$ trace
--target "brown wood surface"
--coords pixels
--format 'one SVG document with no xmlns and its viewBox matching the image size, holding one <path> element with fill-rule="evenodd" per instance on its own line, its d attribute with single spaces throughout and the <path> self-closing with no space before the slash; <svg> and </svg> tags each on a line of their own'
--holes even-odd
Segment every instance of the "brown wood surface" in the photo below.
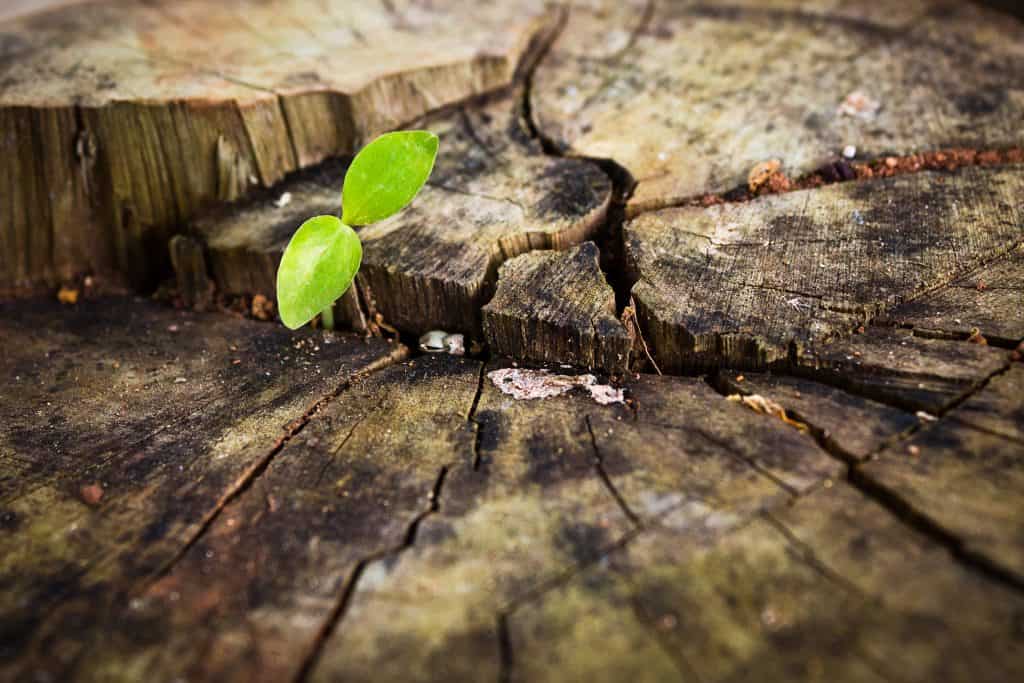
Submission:
<svg viewBox="0 0 1024 683">
<path fill-rule="evenodd" d="M 565 252 L 534 251 L 506 262 L 499 271 L 498 290 L 483 310 L 485 339 L 494 352 L 507 356 L 541 362 L 557 362 L 621 373 L 629 368 L 633 344 L 627 329 L 616 315 L 615 295 L 600 268 L 600 253 L 594 242 L 586 242 Z"/>
<path fill-rule="evenodd" d="M 813 354 L 822 343 L 846 336 L 875 317 L 1002 256 L 1024 239 L 1024 222 L 1018 198 L 1024 185 L 1024 169 L 1016 165 L 997 170 L 971 168 L 951 176 L 927 173 L 845 183 L 706 208 L 676 208 L 646 213 L 626 224 L 624 236 L 640 321 L 662 369 L 703 368 L 722 361 L 735 367 L 763 367 Z"/>
<path fill-rule="evenodd" d="M 493 296 L 498 268 L 504 260 L 534 249 L 561 249 L 596 235 L 611 199 L 612 183 L 597 166 L 581 160 L 544 157 L 537 142 L 531 139 L 512 98 L 504 98 L 476 109 L 458 109 L 418 123 L 439 134 L 442 146 L 430 181 L 409 209 L 385 221 L 358 229 L 365 253 L 356 286 L 365 305 L 400 329 L 423 332 L 434 327 L 481 337 L 481 306 Z M 223 292 L 274 294 L 277 264 L 290 236 L 307 216 L 338 213 L 345 164 L 324 166 L 286 183 L 261 200 L 225 207 L 199 220 L 193 229 L 207 244 L 212 277 Z M 291 201 L 279 208 L 280 199 L 287 191 Z"/>
<path fill-rule="evenodd" d="M 743 0 L 728 3 L 627 1 L 611 0 L 573 5 L 568 22 L 537 71 L 530 99 L 540 133 L 571 155 L 612 159 L 629 171 L 638 184 L 629 202 L 631 211 L 649 210 L 746 185 L 751 168 L 764 161 L 779 160 L 785 173 L 798 178 L 836 160 L 847 145 L 855 146 L 857 159 L 931 151 L 947 147 L 987 149 L 1022 146 L 1024 50 L 1019 22 L 971 3 L 942 3 L 924 0 L 895 3 L 837 2 L 790 3 Z M 840 113 L 840 106 L 854 92 L 877 104 L 852 116 Z"/>
<path fill-rule="evenodd" d="M 0 23 L 0 126 L 2 137 L 0 200 L 0 292 L 32 291 L 84 273 L 127 276 L 135 285 L 152 285 L 166 266 L 166 239 L 206 201 L 234 199 L 255 187 L 272 185 L 287 173 L 340 154 L 350 154 L 375 135 L 407 123 L 433 109 L 509 85 L 519 63 L 539 36 L 553 27 L 558 17 L 541 2 L 493 3 L 340 2 L 232 0 L 228 2 L 104 0 Z"/>
<path fill-rule="evenodd" d="M 94 4 L 0 24 L 0 147 L 0 230 L 0 681 L 564 681 L 1012 681 L 1023 677 L 1024 571 L 1024 286 L 1021 125 L 1024 24 L 966 3 L 752 2 L 378 3 L 234 0 L 215 4 L 96 0 Z M 404 213 L 360 230 L 365 259 L 356 284 L 338 304 L 338 321 L 357 332 L 287 331 L 273 318 L 274 274 L 285 241 L 308 215 L 336 212 L 348 154 L 375 132 L 409 123 L 438 132 L 442 151 L 429 184 Z M 465 334 L 466 356 L 420 353 L 416 336 L 432 328 Z M 101 295 L 118 274 L 165 282 L 154 299 Z M 502 378 L 510 373 L 565 390 L 544 398 L 516 399 Z M 857 90 L 879 103 L 858 115 L 838 109 Z M 5 295 L 41 284 L 53 287 L 45 298 L 9 301 Z"/>
</svg>

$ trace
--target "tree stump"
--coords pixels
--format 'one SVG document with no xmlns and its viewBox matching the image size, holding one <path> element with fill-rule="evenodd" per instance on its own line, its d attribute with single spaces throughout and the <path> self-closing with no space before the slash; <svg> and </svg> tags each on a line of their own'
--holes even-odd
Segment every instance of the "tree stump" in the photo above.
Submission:
<svg viewBox="0 0 1024 683">
<path fill-rule="evenodd" d="M 3 212 L 0 290 L 7 293 L 51 286 L 81 273 L 122 274 L 137 286 L 151 286 L 166 267 L 166 240 L 207 201 L 236 199 L 253 188 L 273 185 L 287 174 L 333 156 L 350 154 L 377 134 L 402 125 L 434 109 L 508 86 L 517 67 L 558 18 L 539 1 L 480 7 L 470 2 L 424 6 L 414 2 L 349 3 L 297 0 L 268 4 L 254 0 L 213 4 L 197 0 L 146 3 L 108 0 L 12 19 L 0 26 L 0 128 L 3 133 L 0 175 L 8 179 L 0 191 Z"/>
<path fill-rule="evenodd" d="M 0 392 L 0 680 L 462 681 L 1024 680 L 1020 639 L 1024 600 L 1024 23 L 969 2 L 753 2 L 430 2 L 100 0 L 27 15 L 22 1 L 0 11 Z M 287 239 L 309 215 L 337 212 L 350 153 L 379 131 L 415 125 L 438 133 L 442 150 L 429 183 L 404 213 L 359 230 L 365 257 L 355 284 L 336 305 L 340 331 L 286 330 L 273 319 L 275 271 Z M 465 335 L 464 346 L 426 354 L 416 340 L 431 329 Z M 153 298 L 104 293 L 116 279 L 163 284 Z"/>
</svg>

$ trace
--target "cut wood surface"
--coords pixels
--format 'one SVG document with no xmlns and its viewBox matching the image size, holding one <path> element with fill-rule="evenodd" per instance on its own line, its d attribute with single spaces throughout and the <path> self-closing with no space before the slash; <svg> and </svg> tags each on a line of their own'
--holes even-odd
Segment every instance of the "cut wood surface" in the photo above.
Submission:
<svg viewBox="0 0 1024 683">
<path fill-rule="evenodd" d="M 839 158 L 845 146 L 854 146 L 859 159 L 956 147 L 987 149 L 1024 145 L 1024 131 L 1019 124 L 1024 112 L 1024 50 L 1019 22 L 973 4 L 918 0 L 895 4 L 742 0 L 730 3 L 607 1 L 573 4 L 566 27 L 537 69 L 530 100 L 540 133 L 569 154 L 614 160 L 629 171 L 638 184 L 630 200 L 630 211 L 658 208 L 709 193 L 724 192 L 747 184 L 748 174 L 760 162 L 779 159 L 786 174 L 799 177 Z"/>
<path fill-rule="evenodd" d="M 633 345 L 626 328 L 616 316 L 615 295 L 600 268 L 598 247 L 591 241 L 564 252 L 535 251 L 507 261 L 499 271 L 498 287 L 494 297 L 483 309 L 483 323 L 486 342 L 495 353 L 540 362 L 557 362 L 621 373 L 628 369 Z"/>
<path fill-rule="evenodd" d="M 766 513 L 724 536 L 666 527 L 653 528 L 577 576 L 517 608 L 507 620 L 513 665 L 510 680 L 522 681 L 797 680 L 1013 680 L 1021 675 L 1022 668 L 1011 633 L 1024 605 L 1020 595 L 977 579 L 957 565 L 941 547 L 915 536 L 879 507 L 845 485 L 837 485 L 797 501 L 795 505 Z"/>
<path fill-rule="evenodd" d="M 481 308 L 492 296 L 500 263 L 532 249 L 562 249 L 596 235 L 611 199 L 611 181 L 596 165 L 580 160 L 544 157 L 538 144 L 529 138 L 512 99 L 506 98 L 474 110 L 460 109 L 420 123 L 440 136 L 441 148 L 430 180 L 408 209 L 387 220 L 358 229 L 364 252 L 357 286 L 362 300 L 390 324 L 417 334 L 435 328 L 481 336 Z M 338 214 L 345 165 L 329 165 L 276 188 L 275 193 L 255 202 L 227 208 L 199 221 L 194 230 L 206 241 L 214 280 L 224 292 L 274 294 L 275 272 L 285 245 L 302 221 L 315 214 Z M 288 203 L 278 207 L 287 192 Z"/>
<path fill-rule="evenodd" d="M 1005 373 L 993 378 L 987 386 L 949 414 L 946 420 L 881 453 L 878 459 L 864 467 L 864 474 L 902 498 L 928 518 L 951 532 L 968 552 L 990 557 L 1024 578 L 1024 457 L 1024 369 L 1018 363 Z"/>
<path fill-rule="evenodd" d="M 898 307 L 885 317 L 897 324 L 912 327 L 916 333 L 941 337 L 967 339 L 979 333 L 986 341 L 1012 347 L 1024 338 L 1024 245 L 1010 253 L 1006 259 L 966 275 L 949 286 Z"/>
<path fill-rule="evenodd" d="M 862 671 L 904 666 L 926 678 L 956 652 L 950 680 L 997 680 L 1015 667 L 1005 627 L 1020 611 L 1014 588 L 946 552 L 961 542 L 978 561 L 1015 577 L 1023 541 L 1013 519 L 1020 504 L 1013 454 L 1020 449 L 1020 369 L 1003 349 L 902 334 L 934 348 L 984 350 L 1002 364 L 964 363 L 957 408 L 922 418 L 893 407 L 901 394 L 871 391 L 871 400 L 805 379 L 721 378 L 785 405 L 789 421 L 728 399 L 703 379 L 637 375 L 624 384 L 627 404 L 599 405 L 581 388 L 551 399 L 514 400 L 488 374 L 507 365 L 434 354 L 395 364 L 402 347 L 337 335 L 283 333 L 278 326 L 165 309 L 156 304 L 109 299 L 64 311 L 31 302 L 5 308 L 4 397 L 4 433 L 3 571 L 4 676 L 81 680 L 193 679 L 252 680 L 365 678 L 392 680 L 560 679 L 592 670 L 598 678 L 695 670 L 723 680 L 761 661 L 765 671 L 823 670 L 842 680 Z M 937 537 L 905 522 L 903 506 L 934 521 Z M 880 449 L 878 459 L 857 467 L 856 493 L 844 481 L 845 468 Z M 716 581 L 727 580 L 739 603 L 716 597 Z M 127 398 L 145 418 L 117 418 Z M 880 372 L 881 359 L 846 374 Z M 732 612 L 753 609 L 753 622 Z"/>
<path fill-rule="evenodd" d="M 857 394 L 889 403 L 910 411 L 922 410 L 934 414 L 942 412 L 982 386 L 987 379 L 1007 366 L 1009 355 L 1005 350 L 984 345 L 914 336 L 913 331 L 872 326 L 844 341 L 838 341 L 823 348 L 820 353 L 806 356 L 791 369 L 794 373 L 813 378 Z"/>
<path fill-rule="evenodd" d="M 270 3 L 248 0 L 227 2 L 104 0 L 0 23 L 0 177 L 0 292 L 51 286 L 84 272 L 127 275 L 134 284 L 152 285 L 166 267 L 166 240 L 205 201 L 237 198 L 253 187 L 273 184 L 287 173 L 335 155 L 352 153 L 374 135 L 402 125 L 436 108 L 509 85 L 520 61 L 558 18 L 539 1 L 484 4 L 452 0 L 441 3 L 292 0 Z"/>
<path fill-rule="evenodd" d="M 639 409 L 598 405 L 582 393 L 541 401 L 515 401 L 497 388 L 479 362 L 430 356 L 374 373 L 343 392 L 290 440 L 250 487 L 223 508 L 206 532 L 163 577 L 113 604 L 102 595 L 58 606 L 35 635 L 61 641 L 61 658 L 31 647 L 22 663 L 60 678 L 196 677 L 241 680 L 279 680 L 293 677 L 303 666 L 352 582 L 354 590 L 345 620 L 312 671 L 314 680 L 370 676 L 378 680 L 474 678 L 474 673 L 500 667 L 497 611 L 595 558 L 648 522 L 718 534 L 839 474 L 840 466 L 808 437 L 729 402 L 700 380 L 650 378 L 631 387 Z M 411 637 L 437 644 L 398 656 Z"/>
<path fill-rule="evenodd" d="M 847 183 L 710 207 L 675 208 L 647 213 L 625 224 L 625 253 L 636 284 L 633 289 L 641 325 L 662 370 L 708 367 L 723 362 L 734 367 L 762 367 L 811 353 L 824 342 L 848 336 L 854 329 L 898 304 L 946 284 L 1015 248 L 1024 238 L 1024 219 L 1018 198 L 1024 186 L 1024 167 L 1012 166 L 997 170 L 974 168 L 947 175 L 928 173 Z"/>
<path fill-rule="evenodd" d="M 731 395 L 760 396 L 777 404 L 785 410 L 788 418 L 817 432 L 819 436 L 835 453 L 852 460 L 862 460 L 875 453 L 896 437 L 908 432 L 920 424 L 920 418 L 907 411 L 824 384 L 800 378 L 721 371 L 718 381 Z"/>
<path fill-rule="evenodd" d="M 280 328 L 219 316 L 178 312 L 146 303 L 109 299 L 62 309 L 56 304 L 27 303 L 0 307 L 2 391 L 0 397 L 0 559 L 0 624 L 4 665 L 49 626 L 47 619 L 56 608 L 66 620 L 121 600 L 157 573 L 191 541 L 228 496 L 238 492 L 279 446 L 304 423 L 308 412 L 357 374 L 401 356 L 402 347 L 348 336 L 326 339 L 311 333 L 291 334 Z"/>
<path fill-rule="evenodd" d="M 0 300 L 0 681 L 663 681 L 1008 681 L 1024 679 L 1024 278 L 1023 24 L 964 2 L 690 2 L 425 2 L 100 0 L 0 24 Z M 275 270 L 287 240 L 308 216 L 337 213 L 349 154 L 378 130 L 422 126 L 440 134 L 441 152 L 429 183 L 405 212 L 361 229 L 363 268 L 335 314 L 352 332 L 287 331 L 273 319 Z M 415 335 L 432 329 L 465 334 L 465 355 L 420 352 Z M 119 275 L 163 282 L 154 298 L 101 296 Z M 7 302 L 6 295 L 58 284 L 46 298 Z"/>
</svg>

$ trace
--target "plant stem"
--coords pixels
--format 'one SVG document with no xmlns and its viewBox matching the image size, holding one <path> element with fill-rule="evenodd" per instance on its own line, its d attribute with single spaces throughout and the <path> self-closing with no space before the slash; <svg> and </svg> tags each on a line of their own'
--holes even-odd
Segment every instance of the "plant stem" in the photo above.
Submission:
<svg viewBox="0 0 1024 683">
<path fill-rule="evenodd" d="M 333 330 L 334 328 L 333 303 L 321 311 L 321 319 L 322 327 L 326 330 Z"/>
</svg>

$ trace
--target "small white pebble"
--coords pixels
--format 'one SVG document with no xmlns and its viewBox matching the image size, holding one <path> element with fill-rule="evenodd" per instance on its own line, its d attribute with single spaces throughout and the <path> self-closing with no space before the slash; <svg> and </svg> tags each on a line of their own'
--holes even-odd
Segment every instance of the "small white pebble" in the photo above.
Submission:
<svg viewBox="0 0 1024 683">
<path fill-rule="evenodd" d="M 842 155 L 847 159 L 853 159 L 856 155 L 857 150 L 855 146 L 851 145 L 848 145 L 843 148 Z"/>
<path fill-rule="evenodd" d="M 174 383 L 186 383 L 187 379 L 184 377 L 179 377 L 175 378 Z"/>
<path fill-rule="evenodd" d="M 290 192 L 284 192 L 274 203 L 277 208 L 282 208 L 288 205 L 292 201 L 292 196 Z"/>
</svg>

